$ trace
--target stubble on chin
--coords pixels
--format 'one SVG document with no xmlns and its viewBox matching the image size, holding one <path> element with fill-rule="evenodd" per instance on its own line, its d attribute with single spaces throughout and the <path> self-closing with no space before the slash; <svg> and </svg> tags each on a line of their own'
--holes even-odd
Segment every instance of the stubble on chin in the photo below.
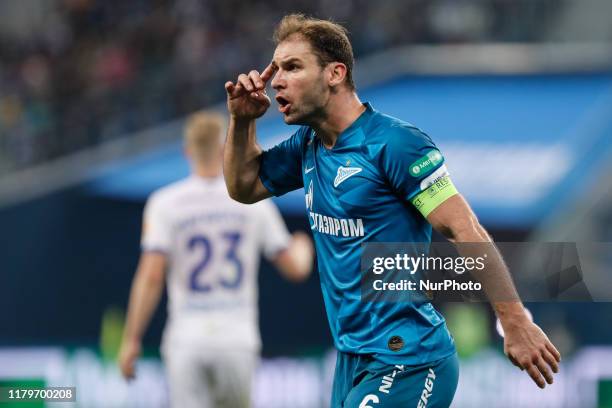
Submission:
<svg viewBox="0 0 612 408">
<path fill-rule="evenodd" d="M 283 121 L 288 125 L 294 125 L 296 124 L 292 118 L 291 119 L 291 115 L 283 115 Z"/>
<path fill-rule="evenodd" d="M 283 119 L 286 124 L 291 125 L 307 125 L 307 120 L 302 116 L 301 116 L 296 112 L 292 112 L 288 115 L 284 115 Z"/>
</svg>

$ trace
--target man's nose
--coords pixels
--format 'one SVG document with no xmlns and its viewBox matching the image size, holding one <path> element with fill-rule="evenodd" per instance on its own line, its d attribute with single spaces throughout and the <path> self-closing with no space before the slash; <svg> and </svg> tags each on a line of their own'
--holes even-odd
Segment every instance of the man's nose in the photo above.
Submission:
<svg viewBox="0 0 612 408">
<path fill-rule="evenodd" d="M 274 75 L 271 82 L 271 85 L 273 89 L 277 90 L 281 89 L 285 87 L 285 83 L 279 70 Z"/>
</svg>

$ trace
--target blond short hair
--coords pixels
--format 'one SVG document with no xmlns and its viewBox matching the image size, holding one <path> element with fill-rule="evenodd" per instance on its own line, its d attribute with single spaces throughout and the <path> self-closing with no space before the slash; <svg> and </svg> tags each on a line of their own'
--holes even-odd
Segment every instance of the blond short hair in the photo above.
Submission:
<svg viewBox="0 0 612 408">
<path fill-rule="evenodd" d="M 184 140 L 187 147 L 196 160 L 201 161 L 207 161 L 217 153 L 223 139 L 226 119 L 221 113 L 210 111 L 200 111 L 190 115 L 186 120 L 184 132 Z"/>
</svg>

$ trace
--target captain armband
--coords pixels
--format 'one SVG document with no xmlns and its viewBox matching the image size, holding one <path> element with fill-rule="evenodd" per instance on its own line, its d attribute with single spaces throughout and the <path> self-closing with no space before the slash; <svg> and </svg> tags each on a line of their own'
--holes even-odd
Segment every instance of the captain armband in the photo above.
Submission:
<svg viewBox="0 0 612 408">
<path fill-rule="evenodd" d="M 451 180 L 449 176 L 444 176 L 438 180 L 426 189 L 419 193 L 411 199 L 412 203 L 423 216 L 426 217 L 441 204 L 453 195 L 458 194 L 458 192 Z"/>
</svg>

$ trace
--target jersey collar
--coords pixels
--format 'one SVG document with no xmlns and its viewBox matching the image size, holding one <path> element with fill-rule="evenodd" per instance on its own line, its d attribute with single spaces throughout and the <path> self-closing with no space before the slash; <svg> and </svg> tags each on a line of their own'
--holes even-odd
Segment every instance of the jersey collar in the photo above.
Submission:
<svg viewBox="0 0 612 408">
<path fill-rule="evenodd" d="M 217 175 L 219 176 L 209 177 L 203 177 L 198 175 L 194 173 L 191 173 L 189 177 L 195 182 L 209 186 L 220 184 L 222 181 L 224 184 L 224 179 L 223 174 Z"/>
<path fill-rule="evenodd" d="M 365 108 L 365 111 L 346 129 L 340 134 L 334 146 L 331 150 L 336 150 L 344 147 L 357 145 L 361 145 L 365 139 L 365 135 L 362 128 L 373 114 L 374 110 L 370 103 L 366 102 L 362 104 Z"/>
</svg>

